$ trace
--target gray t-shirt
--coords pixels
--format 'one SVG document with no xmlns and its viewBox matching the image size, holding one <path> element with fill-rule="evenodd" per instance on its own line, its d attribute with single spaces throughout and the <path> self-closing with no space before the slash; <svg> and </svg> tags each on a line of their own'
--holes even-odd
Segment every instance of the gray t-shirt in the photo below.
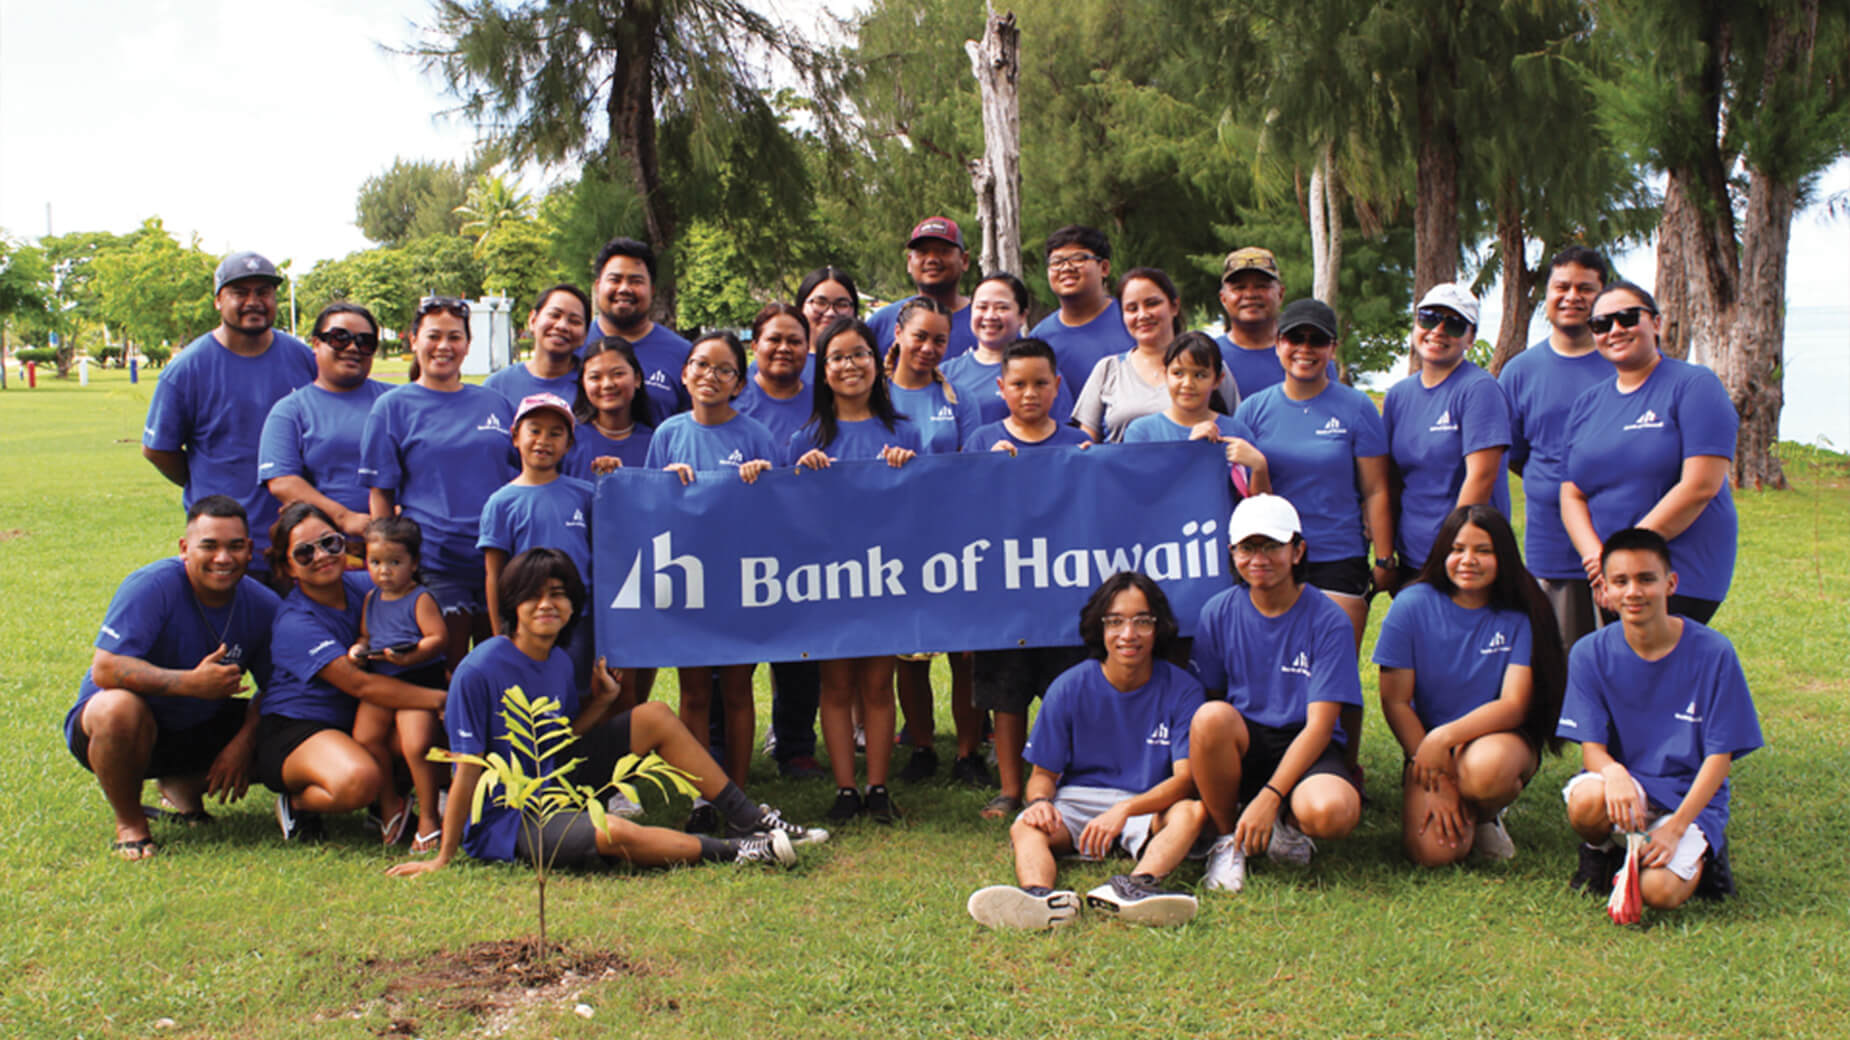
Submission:
<svg viewBox="0 0 1850 1040">
<path fill-rule="evenodd" d="M 1144 381 L 1130 361 L 1130 353 L 1107 355 L 1097 362 L 1080 393 L 1071 417 L 1086 428 L 1101 431 L 1103 441 L 1110 443 L 1122 442 L 1124 430 L 1130 422 L 1145 415 L 1162 413 L 1170 403 L 1165 381 L 1152 385 Z M 1235 410 L 1239 402 L 1239 392 L 1232 379 L 1224 377 L 1217 392 L 1229 415 Z"/>
</svg>

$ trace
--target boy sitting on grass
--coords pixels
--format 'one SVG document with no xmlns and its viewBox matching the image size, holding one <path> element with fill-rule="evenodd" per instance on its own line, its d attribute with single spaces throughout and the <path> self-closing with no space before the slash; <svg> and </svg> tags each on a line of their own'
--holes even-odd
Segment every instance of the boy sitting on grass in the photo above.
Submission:
<svg viewBox="0 0 1850 1040">
<path fill-rule="evenodd" d="M 1667 602 L 1678 586 L 1666 539 L 1650 529 L 1630 528 L 1614 533 L 1602 546 L 1601 567 L 1608 603 L 1617 609 L 1621 621 L 1582 638 L 1572 649 L 1557 736 L 1581 743 L 1584 769 L 1562 789 L 1570 824 L 1583 840 L 1571 888 L 1608 893 L 1625 853 L 1613 836 L 1644 831 L 1650 839 L 1639 855 L 1641 895 L 1645 905 L 1662 910 L 1679 906 L 1697 892 L 1717 899 L 1734 891 L 1725 842 L 1732 761 L 1763 745 L 1756 713 L 1737 655 L 1728 639 L 1694 620 L 1670 614 Z"/>
<path fill-rule="evenodd" d="M 1045 929 L 1072 921 L 1080 910 L 1076 892 L 1054 888 L 1056 855 L 1076 852 L 1084 859 L 1101 859 L 1117 846 L 1138 859 L 1132 874 L 1116 876 L 1087 894 L 1087 905 L 1134 923 L 1177 926 L 1193 918 L 1198 904 L 1193 896 L 1161 890 L 1157 883 L 1189 854 L 1205 817 L 1200 802 L 1193 799 L 1188 759 L 1188 724 L 1204 697 L 1201 685 L 1185 671 L 1163 659 L 1179 630 L 1166 598 L 1153 580 L 1139 573 L 1121 572 L 1108 579 L 1091 595 L 1080 616 L 1080 633 L 1093 657 L 1059 676 L 1049 688 L 1025 751 L 1034 768 L 1025 790 L 1030 800 L 1009 831 L 1019 886 L 993 885 L 971 894 L 966 907 L 976 921 L 991 928 Z"/>
</svg>

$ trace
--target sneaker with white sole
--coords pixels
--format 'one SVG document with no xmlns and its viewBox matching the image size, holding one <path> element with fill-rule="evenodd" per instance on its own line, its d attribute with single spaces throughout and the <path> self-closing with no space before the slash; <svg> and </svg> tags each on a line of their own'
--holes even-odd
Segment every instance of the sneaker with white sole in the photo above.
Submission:
<svg viewBox="0 0 1850 1040">
<path fill-rule="evenodd" d="M 805 827 L 788 820 L 776 809 L 761 803 L 759 807 L 761 815 L 757 823 L 746 832 L 736 832 L 729 826 L 729 837 L 739 837 L 776 831 L 784 833 L 794 845 L 827 843 L 829 831 L 818 827 Z"/>
<path fill-rule="evenodd" d="M 1045 930 L 1068 924 L 1078 916 L 1080 904 L 1077 894 L 1070 890 L 1051 890 L 1040 895 L 1015 885 L 993 885 L 975 891 L 967 900 L 967 910 L 974 920 L 986 927 L 1025 930 Z"/>
<path fill-rule="evenodd" d="M 1209 851 L 1204 878 L 1208 890 L 1238 893 L 1243 890 L 1246 874 L 1246 855 L 1243 847 L 1231 833 L 1216 839 Z"/>
<path fill-rule="evenodd" d="M 1275 820 L 1267 850 L 1268 858 L 1273 862 L 1301 867 L 1308 865 L 1315 850 L 1314 841 L 1295 826 L 1281 818 Z"/>
<path fill-rule="evenodd" d="M 284 841 L 289 842 L 319 840 L 325 836 L 324 824 L 319 814 L 295 809 L 289 803 L 289 794 L 278 794 L 275 813 Z"/>
<path fill-rule="evenodd" d="M 1503 822 L 1503 814 L 1499 813 L 1493 819 L 1478 823 L 1475 828 L 1472 852 L 1477 856 L 1493 861 L 1500 862 L 1508 861 L 1514 858 L 1516 850 Z"/>
<path fill-rule="evenodd" d="M 771 831 L 764 834 L 738 839 L 736 863 L 764 863 L 790 867 L 796 863 L 797 857 L 789 837 L 781 831 Z"/>
<path fill-rule="evenodd" d="M 1114 875 L 1107 883 L 1092 890 L 1086 895 L 1086 906 L 1114 915 L 1127 922 L 1157 927 L 1177 926 L 1192 920 L 1198 911 L 1198 901 L 1192 896 L 1159 888 L 1154 877 L 1146 874 L 1132 875 Z"/>
</svg>

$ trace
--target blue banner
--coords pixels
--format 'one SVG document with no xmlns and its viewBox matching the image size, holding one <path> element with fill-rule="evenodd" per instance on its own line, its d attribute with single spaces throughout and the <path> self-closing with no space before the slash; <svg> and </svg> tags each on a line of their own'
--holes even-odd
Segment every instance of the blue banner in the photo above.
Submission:
<svg viewBox="0 0 1850 1040">
<path fill-rule="evenodd" d="M 877 461 L 839 462 L 822 471 L 774 470 L 745 485 L 733 471 L 702 472 L 686 487 L 671 473 L 624 468 L 598 480 L 593 524 L 597 646 L 613 666 L 655 667 L 830 659 L 893 653 L 1077 645 L 1077 614 L 1094 587 L 1117 570 L 1140 570 L 1160 581 L 1187 636 L 1205 600 L 1230 584 L 1224 533 L 1233 498 L 1221 447 L 1200 441 L 1024 451 L 1017 457 L 995 452 L 918 457 L 899 470 Z"/>
</svg>

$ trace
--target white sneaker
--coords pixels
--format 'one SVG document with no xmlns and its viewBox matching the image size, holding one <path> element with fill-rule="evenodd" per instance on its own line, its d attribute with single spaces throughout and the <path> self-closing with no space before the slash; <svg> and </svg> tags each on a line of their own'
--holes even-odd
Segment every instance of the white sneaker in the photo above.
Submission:
<svg viewBox="0 0 1850 1040">
<path fill-rule="evenodd" d="M 643 814 L 645 808 L 629 798 L 620 791 L 615 791 L 609 797 L 606 804 L 606 813 L 624 818 L 634 818 Z"/>
<path fill-rule="evenodd" d="M 738 839 L 738 853 L 735 863 L 764 863 L 790 867 L 796 863 L 797 856 L 788 836 L 781 831 L 771 831 L 761 835 Z"/>
<path fill-rule="evenodd" d="M 1156 927 L 1180 926 L 1193 919 L 1198 911 L 1198 901 L 1192 896 L 1159 888 L 1145 875 L 1114 875 L 1107 883 L 1090 891 L 1085 899 L 1088 906 L 1114 915 L 1127 922 Z"/>
<path fill-rule="evenodd" d="M 779 831 L 785 834 L 794 845 L 827 843 L 830 833 L 821 827 L 807 827 L 788 820 L 776 809 L 762 803 L 759 806 L 761 817 L 756 829 L 756 833 L 767 833 L 773 831 Z"/>
<path fill-rule="evenodd" d="M 1267 852 L 1268 858 L 1273 862 L 1301 867 L 1308 865 L 1315 849 L 1314 841 L 1292 824 L 1281 819 L 1275 819 Z"/>
<path fill-rule="evenodd" d="M 1503 815 L 1500 811 L 1495 818 L 1478 823 L 1475 828 L 1473 854 L 1492 861 L 1503 862 L 1514 858 L 1516 849 L 1503 823 Z"/>
<path fill-rule="evenodd" d="M 1045 930 L 1068 924 L 1077 917 L 1080 903 L 1077 894 L 1070 890 L 1053 890 L 1040 897 L 1014 885 L 991 885 L 976 891 L 967 899 L 967 910 L 974 920 L 986 927 L 1026 930 Z"/>
<path fill-rule="evenodd" d="M 1234 834 L 1227 834 L 1216 840 L 1210 848 L 1204 878 L 1209 891 L 1224 891 L 1236 893 L 1243 890 L 1246 873 L 1246 855 L 1244 849 L 1235 839 Z"/>
</svg>

